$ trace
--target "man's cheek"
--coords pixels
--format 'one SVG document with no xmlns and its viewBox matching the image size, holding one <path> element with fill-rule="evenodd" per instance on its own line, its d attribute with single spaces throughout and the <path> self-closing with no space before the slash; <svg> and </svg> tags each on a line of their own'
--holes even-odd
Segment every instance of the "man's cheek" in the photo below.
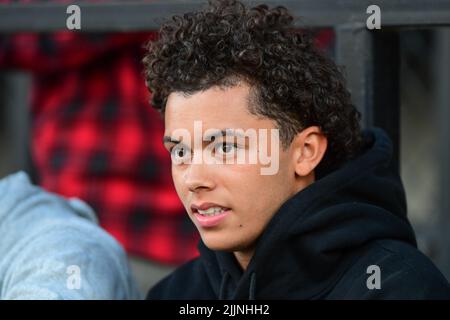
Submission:
<svg viewBox="0 0 450 320">
<path fill-rule="evenodd" d="M 179 198 L 180 198 L 184 205 L 186 205 L 188 191 L 186 187 L 183 186 L 183 184 L 177 177 L 173 176 L 173 180 L 175 188 L 176 191 Z"/>
</svg>

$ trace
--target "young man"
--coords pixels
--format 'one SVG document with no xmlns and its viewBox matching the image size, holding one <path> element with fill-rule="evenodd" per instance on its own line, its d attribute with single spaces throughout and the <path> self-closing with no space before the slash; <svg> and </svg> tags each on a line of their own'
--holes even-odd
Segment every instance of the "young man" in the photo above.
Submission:
<svg viewBox="0 0 450 320">
<path fill-rule="evenodd" d="M 165 146 L 172 155 L 172 174 L 177 192 L 201 236 L 199 247 L 200 257 L 179 268 L 149 291 L 147 299 L 341 299 L 450 298 L 449 284 L 429 259 L 417 250 L 414 233 L 406 217 L 406 201 L 400 177 L 389 170 L 393 145 L 381 129 L 361 131 L 359 125 L 360 115 L 352 104 L 342 76 L 333 62 L 319 53 L 308 35 L 294 31 L 291 16 L 283 7 L 271 9 L 263 5 L 250 9 L 236 1 L 214 1 L 203 11 L 177 16 L 162 26 L 159 40 L 150 44 L 145 60 L 147 84 L 153 95 L 153 105 L 165 116 Z"/>
</svg>

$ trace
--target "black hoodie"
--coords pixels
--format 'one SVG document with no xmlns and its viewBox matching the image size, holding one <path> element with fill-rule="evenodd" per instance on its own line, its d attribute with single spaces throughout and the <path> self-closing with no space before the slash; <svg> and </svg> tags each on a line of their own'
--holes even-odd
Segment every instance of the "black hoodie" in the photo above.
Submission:
<svg viewBox="0 0 450 320">
<path fill-rule="evenodd" d="M 360 155 L 340 168 L 324 176 L 286 201 L 274 216 L 259 239 L 253 256 L 246 270 L 242 271 L 232 253 L 209 250 L 200 240 L 199 248 L 200 257 L 182 266 L 151 289 L 148 294 L 147 299 L 443 299 L 450 299 L 450 288 L 448 282 L 428 258 L 417 250 L 414 233 L 406 215 L 406 201 L 403 187 L 399 176 L 391 171 L 392 143 L 382 129 L 372 129 L 364 132 L 364 147 Z M 368 283 L 375 283 L 374 276 L 379 275 L 380 288 L 368 288 Z M 379 268 L 379 272 L 369 268 L 374 265 Z"/>
</svg>

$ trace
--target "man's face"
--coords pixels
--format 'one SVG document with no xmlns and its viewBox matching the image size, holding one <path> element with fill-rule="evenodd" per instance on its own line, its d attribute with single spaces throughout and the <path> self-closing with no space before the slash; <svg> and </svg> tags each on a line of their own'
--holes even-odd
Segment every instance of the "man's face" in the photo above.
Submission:
<svg viewBox="0 0 450 320">
<path fill-rule="evenodd" d="M 202 239 L 206 246 L 213 250 L 240 251 L 252 250 L 255 243 L 274 214 L 285 201 L 299 190 L 296 186 L 292 149 L 283 150 L 280 142 L 274 143 L 270 138 L 270 129 L 276 129 L 275 122 L 270 119 L 258 117 L 249 113 L 248 108 L 249 85 L 241 84 L 230 88 L 213 87 L 207 90 L 188 96 L 178 93 L 173 93 L 168 96 L 165 114 L 165 140 L 176 140 L 180 143 L 165 141 L 165 147 L 172 152 L 172 174 L 176 190 L 191 219 L 199 231 Z M 277 154 L 279 165 L 276 174 L 261 175 L 261 167 L 268 167 L 259 162 L 231 163 L 211 163 L 191 161 L 176 161 L 181 159 L 194 158 L 202 153 L 209 144 L 214 146 L 213 157 L 223 159 L 236 158 L 237 152 L 243 152 L 247 155 L 251 152 L 271 154 Z M 209 129 L 216 129 L 220 130 L 231 129 L 255 130 L 266 129 L 268 143 L 264 150 L 257 151 L 248 139 L 235 147 L 236 139 L 228 135 L 224 137 L 216 136 L 214 142 L 208 141 L 195 145 L 194 138 L 200 122 L 202 134 Z M 180 129 L 190 134 L 190 138 L 182 137 L 173 133 Z M 205 210 L 212 207 L 221 207 L 222 211 L 211 209 Z M 198 127 L 194 131 L 196 121 Z"/>
</svg>

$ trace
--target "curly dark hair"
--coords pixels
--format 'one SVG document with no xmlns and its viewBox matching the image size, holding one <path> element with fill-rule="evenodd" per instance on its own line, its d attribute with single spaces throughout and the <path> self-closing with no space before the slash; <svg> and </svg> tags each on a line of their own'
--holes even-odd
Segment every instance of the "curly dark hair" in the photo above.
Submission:
<svg viewBox="0 0 450 320">
<path fill-rule="evenodd" d="M 148 43 L 144 60 L 146 84 L 152 95 L 152 105 L 163 114 L 168 95 L 173 92 L 181 92 L 190 94 L 216 86 L 229 87 L 244 81 L 251 86 L 249 111 L 253 114 L 275 120 L 280 131 L 280 138 L 284 148 L 288 147 L 297 133 L 307 127 L 315 125 L 319 126 L 328 141 L 328 148 L 317 169 L 327 171 L 338 166 L 358 153 L 361 143 L 360 114 L 351 102 L 350 94 L 346 88 L 344 77 L 334 62 L 323 54 L 315 47 L 311 32 L 305 29 L 297 30 L 293 27 L 293 16 L 281 5 L 271 9 L 265 4 L 250 8 L 235 0 L 212 0 L 204 10 L 173 17 L 161 26 L 158 40 Z"/>
</svg>

